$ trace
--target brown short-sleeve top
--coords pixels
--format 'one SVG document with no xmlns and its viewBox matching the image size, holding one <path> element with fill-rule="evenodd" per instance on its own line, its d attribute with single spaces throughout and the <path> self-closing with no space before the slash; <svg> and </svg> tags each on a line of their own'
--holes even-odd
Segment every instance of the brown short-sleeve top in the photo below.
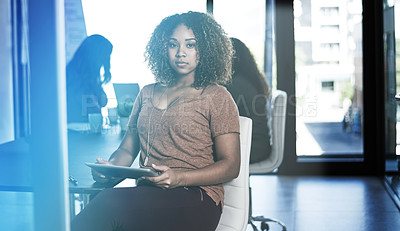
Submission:
<svg viewBox="0 0 400 231">
<path fill-rule="evenodd" d="M 144 168 L 144 161 L 147 155 L 148 159 L 147 166 L 156 165 L 165 165 L 171 168 L 189 170 L 202 168 L 215 162 L 214 143 L 214 137 L 224 134 L 231 133 L 239 133 L 239 116 L 237 107 L 230 94 L 225 87 L 218 85 L 212 85 L 205 88 L 199 96 L 192 98 L 183 98 L 178 100 L 167 108 L 163 110 L 153 106 L 152 100 L 155 83 L 144 87 L 139 94 L 134 105 L 130 118 L 128 131 L 138 131 L 141 148 L 140 161 L 140 166 Z M 217 204 L 221 202 L 223 204 L 224 193 L 222 184 L 214 185 L 200 186 Z"/>
</svg>

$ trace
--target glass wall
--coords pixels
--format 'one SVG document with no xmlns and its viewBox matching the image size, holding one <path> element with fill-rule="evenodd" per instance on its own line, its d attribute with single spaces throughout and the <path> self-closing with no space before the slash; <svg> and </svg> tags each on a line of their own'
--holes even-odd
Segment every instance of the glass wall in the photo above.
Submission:
<svg viewBox="0 0 400 231">
<path fill-rule="evenodd" d="M 206 1 L 202 0 L 194 0 L 190 1 L 182 0 L 171 0 L 167 1 L 161 0 L 153 0 L 141 1 L 140 4 L 136 1 L 126 0 L 113 1 L 105 0 L 82 0 L 82 4 L 87 33 L 87 35 L 96 34 L 101 34 L 110 40 L 114 46 L 111 58 L 111 65 L 112 81 L 104 88 L 109 98 L 111 98 L 107 107 L 116 107 L 115 95 L 113 90 L 112 83 L 139 83 L 140 87 L 154 82 L 154 78 L 144 61 L 144 55 L 145 47 L 154 29 L 161 21 L 164 17 L 177 13 L 181 13 L 189 11 L 195 11 L 206 12 Z"/>
<path fill-rule="evenodd" d="M 257 0 L 249 2 L 238 0 L 220 0 L 214 1 L 213 10 L 213 14 L 215 18 L 221 25 L 230 37 L 234 37 L 239 39 L 248 46 L 255 58 L 260 69 L 260 70 L 264 70 L 265 40 L 266 19 L 265 18 L 266 0 Z"/>
<path fill-rule="evenodd" d="M 383 14 L 384 24 L 383 38 L 384 56 L 385 86 L 385 94 L 386 92 L 385 101 L 385 109 L 386 115 L 385 120 L 386 144 L 385 142 L 386 166 L 386 170 L 389 172 L 397 172 L 399 167 L 397 159 L 400 155 L 400 135 L 396 135 L 400 132 L 400 83 L 399 79 L 400 68 L 396 64 L 400 62 L 400 53 L 396 52 L 396 48 L 400 43 L 400 33 L 399 35 L 400 28 L 397 29 L 400 25 L 395 23 L 397 18 L 400 16 L 400 1 L 384 1 L 384 10 Z"/>
<path fill-rule="evenodd" d="M 392 3 L 388 5 L 387 4 L 387 8 L 392 8 L 393 13 L 393 17 L 390 19 L 392 23 L 394 39 L 393 44 L 393 50 L 391 54 L 393 55 L 393 62 L 392 74 L 395 81 L 395 89 L 396 98 L 395 96 L 396 102 L 396 125 L 396 147 L 395 152 L 398 158 L 400 158 L 400 135 L 398 135 L 400 132 L 400 94 L 400 56 L 400 52 L 398 51 L 400 46 L 400 25 L 399 21 L 400 17 L 400 0 L 395 1 L 388 1 Z M 396 19 L 397 21 L 399 23 L 396 23 Z"/>
<path fill-rule="evenodd" d="M 353 157 L 362 160 L 363 148 L 363 115 L 362 80 L 363 72 L 362 61 L 363 57 L 362 50 L 362 0 L 294 0 L 295 61 L 296 77 L 296 152 L 298 157 Z"/>
<path fill-rule="evenodd" d="M 400 133 L 400 72 L 399 64 L 400 60 L 400 53 L 398 52 L 400 43 L 400 24 L 397 23 L 400 16 L 400 0 L 393 1 L 389 1 L 384 1 L 383 8 L 383 20 L 384 24 L 383 33 L 384 62 L 385 98 L 385 135 L 385 155 L 386 159 L 385 163 L 386 177 L 386 186 L 388 186 L 388 191 L 399 208 L 400 206 Z"/>
<path fill-rule="evenodd" d="M 0 105 L 2 105 L 2 115 L 0 119 L 0 144 L 14 140 L 14 113 L 13 86 L 13 82 L 12 59 L 12 29 L 11 21 L 12 23 L 11 10 L 11 1 L 2 1 L 0 4 L 0 16 L 1 14 L 0 21 L 0 76 L 2 76 L 0 79 L 0 84 L 2 88 L 0 92 Z"/>
</svg>

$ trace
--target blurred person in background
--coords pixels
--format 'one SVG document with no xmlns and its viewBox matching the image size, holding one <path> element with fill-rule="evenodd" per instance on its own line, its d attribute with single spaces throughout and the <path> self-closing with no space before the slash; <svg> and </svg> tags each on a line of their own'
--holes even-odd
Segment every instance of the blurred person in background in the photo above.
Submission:
<svg viewBox="0 0 400 231">
<path fill-rule="evenodd" d="M 236 38 L 231 38 L 231 39 L 235 53 L 233 57 L 233 71 L 232 82 L 226 86 L 228 91 L 230 92 L 238 107 L 240 116 L 251 118 L 253 123 L 251 152 L 250 157 L 250 164 L 264 160 L 269 156 L 271 151 L 270 134 L 268 123 L 267 102 L 269 102 L 270 96 L 270 90 L 265 78 L 261 71 L 258 68 L 255 60 L 250 50 L 243 42 Z"/>
<path fill-rule="evenodd" d="M 102 86 L 111 80 L 110 63 L 110 58 L 113 48 L 112 43 L 102 35 L 94 34 L 95 35 L 88 36 L 80 45 L 67 65 L 66 70 L 67 100 L 67 118 L 68 122 L 88 122 L 88 114 L 93 113 L 101 113 L 101 108 L 107 105 L 107 96 Z"/>
</svg>

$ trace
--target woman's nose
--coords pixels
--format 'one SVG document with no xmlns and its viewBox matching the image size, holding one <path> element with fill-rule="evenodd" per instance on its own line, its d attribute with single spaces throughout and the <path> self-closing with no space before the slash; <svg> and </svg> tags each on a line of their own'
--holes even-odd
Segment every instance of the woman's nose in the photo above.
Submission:
<svg viewBox="0 0 400 231">
<path fill-rule="evenodd" d="M 176 57 L 185 57 L 186 55 L 186 51 L 182 48 L 178 48 L 176 55 Z"/>
</svg>

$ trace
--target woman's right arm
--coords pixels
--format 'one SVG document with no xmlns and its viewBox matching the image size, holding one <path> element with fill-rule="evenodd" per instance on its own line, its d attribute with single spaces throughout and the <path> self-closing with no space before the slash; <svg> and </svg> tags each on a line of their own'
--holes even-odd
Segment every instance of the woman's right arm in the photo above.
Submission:
<svg viewBox="0 0 400 231">
<path fill-rule="evenodd" d="M 112 153 L 108 161 L 113 165 L 126 166 L 131 166 L 134 160 L 138 154 L 140 149 L 140 146 L 138 134 L 136 128 L 135 131 L 131 131 L 130 133 L 129 129 L 125 134 L 123 139 L 120 145 L 117 150 Z"/>
<path fill-rule="evenodd" d="M 111 155 L 107 161 L 97 157 L 97 163 L 102 164 L 114 165 L 123 166 L 131 166 L 133 162 L 137 156 L 140 150 L 140 144 L 137 126 L 137 121 L 141 110 L 142 100 L 142 90 L 136 99 L 133 107 L 131 113 L 128 124 L 128 128 L 124 135 L 121 143 L 117 149 Z M 105 182 L 108 180 L 102 175 L 95 171 L 92 171 L 92 175 L 94 180 L 100 182 Z"/>
<path fill-rule="evenodd" d="M 126 132 L 122 141 L 117 150 L 112 153 L 108 161 L 104 160 L 99 157 L 97 159 L 97 163 L 101 164 L 112 165 L 127 166 L 131 166 L 133 162 L 138 154 L 140 149 L 139 138 L 136 130 L 133 132 Z M 110 180 L 103 175 L 92 169 L 92 175 L 94 180 L 101 183 L 105 183 Z"/>
<path fill-rule="evenodd" d="M 138 120 L 139 116 L 142 106 L 143 96 L 143 92 L 146 88 L 146 85 L 139 93 L 134 103 L 129 119 L 128 126 L 121 143 L 116 151 L 112 153 L 108 161 L 108 162 L 113 165 L 126 166 L 130 167 L 138 154 L 140 150 L 140 144 L 138 132 Z"/>
</svg>

